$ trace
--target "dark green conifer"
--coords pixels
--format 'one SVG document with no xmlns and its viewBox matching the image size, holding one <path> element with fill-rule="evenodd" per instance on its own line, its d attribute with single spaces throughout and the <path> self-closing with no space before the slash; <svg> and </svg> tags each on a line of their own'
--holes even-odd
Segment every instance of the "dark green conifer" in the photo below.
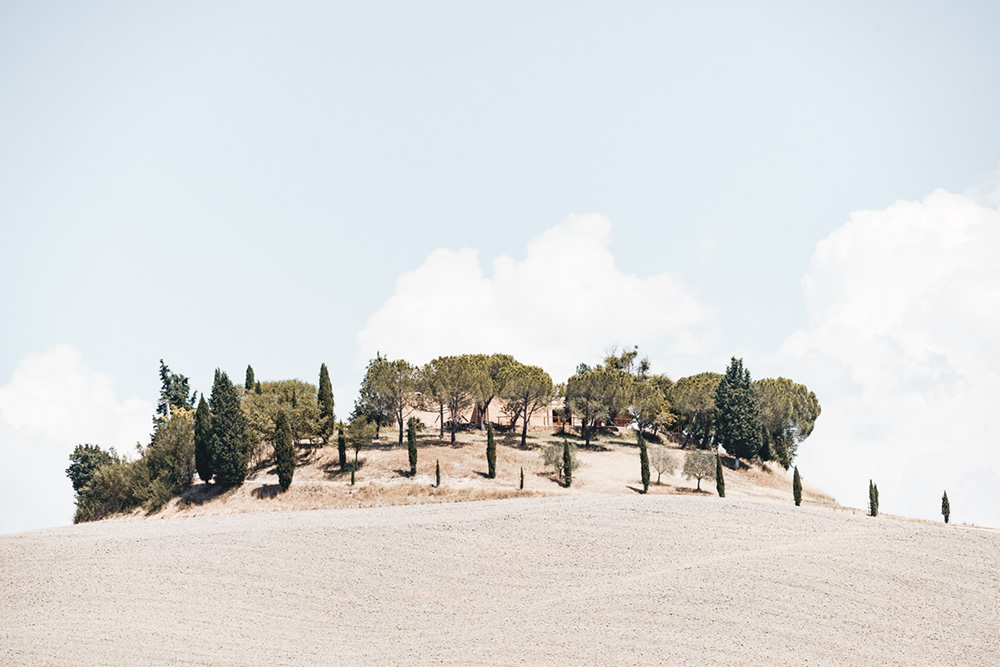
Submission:
<svg viewBox="0 0 1000 667">
<path fill-rule="evenodd" d="M 357 464 L 356 458 L 352 463 L 351 475 L 351 479 L 350 483 L 352 486 L 355 485 L 355 481 Z"/>
<path fill-rule="evenodd" d="M 520 470 L 520 487 L 519 485 L 520 490 L 524 490 L 524 474 L 523 467 L 521 467 Z"/>
<path fill-rule="evenodd" d="M 878 503 L 876 487 L 870 479 L 869 486 L 869 512 L 870 516 L 875 517 L 878 515 Z"/>
<path fill-rule="evenodd" d="M 274 447 L 275 455 L 275 460 L 279 482 L 282 490 L 287 490 L 292 482 L 295 466 L 295 454 L 291 427 L 285 411 L 281 410 L 278 414 L 275 421 Z"/>
<path fill-rule="evenodd" d="M 262 394 L 262 389 L 260 381 L 256 381 L 255 386 L 255 394 L 260 395 Z"/>
<path fill-rule="evenodd" d="M 439 460 L 436 460 L 435 483 L 435 487 L 440 487 L 441 481 L 441 476 Z"/>
<path fill-rule="evenodd" d="M 717 417 L 715 423 L 714 439 L 720 445 L 731 455 L 750 460 L 759 453 L 762 443 L 762 429 L 757 398 L 753 388 L 749 371 L 744 369 L 742 360 L 734 357 L 717 387 L 715 397 Z"/>
<path fill-rule="evenodd" d="M 493 429 L 490 422 L 487 427 L 487 442 L 486 455 L 488 467 L 488 478 L 493 479 L 496 477 L 496 447 Z"/>
<path fill-rule="evenodd" d="M 212 425 L 211 413 L 208 403 L 202 394 L 195 415 L 194 430 L 195 452 L 195 465 L 198 475 L 202 481 L 207 483 L 213 475 L 211 447 Z"/>
<path fill-rule="evenodd" d="M 802 485 L 800 475 L 797 466 L 794 468 L 793 481 L 793 496 L 795 505 L 800 507 L 802 498 Z"/>
<path fill-rule="evenodd" d="M 948 499 L 947 492 L 945 491 L 942 498 L 941 511 L 945 524 L 949 523 L 950 513 L 950 504 Z"/>
<path fill-rule="evenodd" d="M 638 436 L 638 442 L 640 450 L 641 479 L 643 487 L 643 494 L 647 493 L 650 481 L 650 470 L 647 446 L 644 439 L 640 433 Z"/>
<path fill-rule="evenodd" d="M 716 459 L 716 483 L 718 495 L 723 498 L 725 497 L 725 484 L 721 460 L 721 456 L 717 452 Z"/>
<path fill-rule="evenodd" d="M 210 400 L 212 418 L 211 453 L 213 470 L 216 481 L 225 486 L 240 486 L 246 478 L 251 442 L 250 431 L 240 404 L 240 397 L 226 373 L 217 370 Z"/>
<path fill-rule="evenodd" d="M 568 441 L 564 436 L 563 441 L 563 469 L 564 473 L 565 487 L 570 488 L 572 481 L 572 458 Z"/>
<path fill-rule="evenodd" d="M 253 370 L 251 365 L 247 365 L 246 374 L 244 387 L 247 393 L 254 391 L 256 384 Z"/>
<path fill-rule="evenodd" d="M 346 443 L 346 439 L 343 427 L 340 427 L 338 431 L 338 438 L 337 442 L 338 448 L 338 460 L 340 469 L 343 470 L 346 466 L 347 456 Z"/>
<path fill-rule="evenodd" d="M 334 401 L 334 396 L 332 386 L 326 365 L 323 363 L 320 370 L 318 390 L 317 398 L 319 406 L 319 434 L 322 439 L 324 444 L 328 443 L 334 432 L 335 426 Z"/>
<path fill-rule="evenodd" d="M 415 419 L 411 419 L 408 424 L 407 433 L 407 443 L 411 477 L 416 475 L 417 469 L 418 457 L 416 431 L 416 423 Z"/>
</svg>

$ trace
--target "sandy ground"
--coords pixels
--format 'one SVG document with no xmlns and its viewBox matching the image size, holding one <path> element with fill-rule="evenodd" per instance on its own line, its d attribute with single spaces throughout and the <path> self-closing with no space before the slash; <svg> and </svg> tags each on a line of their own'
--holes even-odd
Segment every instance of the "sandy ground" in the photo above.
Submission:
<svg viewBox="0 0 1000 667">
<path fill-rule="evenodd" d="M 528 664 L 1000 664 L 1000 532 L 871 517 L 821 506 L 795 507 L 788 502 L 686 495 L 573 495 L 495 501 L 101 522 L 0 537 L 0 662 L 7 664 Z"/>
</svg>

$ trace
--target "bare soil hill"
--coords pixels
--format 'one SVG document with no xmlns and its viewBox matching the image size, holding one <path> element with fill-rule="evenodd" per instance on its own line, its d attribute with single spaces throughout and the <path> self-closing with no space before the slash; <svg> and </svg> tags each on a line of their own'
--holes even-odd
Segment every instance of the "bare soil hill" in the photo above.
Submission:
<svg viewBox="0 0 1000 667">
<path fill-rule="evenodd" d="M 1000 664 L 1000 532 L 870 517 L 824 507 L 710 496 L 576 494 L 486 502 L 211 516 L 154 521 L 108 521 L 0 537 L 0 664 L 553 664 Z"/>
</svg>

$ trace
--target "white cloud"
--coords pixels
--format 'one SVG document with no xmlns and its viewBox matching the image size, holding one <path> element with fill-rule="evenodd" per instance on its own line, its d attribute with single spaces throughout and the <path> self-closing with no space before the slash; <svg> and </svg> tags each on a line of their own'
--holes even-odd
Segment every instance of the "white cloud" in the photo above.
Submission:
<svg viewBox="0 0 1000 667">
<path fill-rule="evenodd" d="M 898 202 L 884 210 L 853 213 L 849 222 L 817 245 L 810 269 L 803 282 L 810 323 L 786 339 L 778 358 L 817 393 L 824 409 L 812 438 L 802 447 L 799 464 L 804 475 L 848 505 L 866 507 L 869 477 L 879 485 L 881 510 L 932 519 L 939 518 L 941 493 L 947 488 L 954 520 L 1000 526 L 1000 442 L 996 436 L 1000 359 L 995 348 L 1000 335 L 1000 211 L 988 204 L 996 197 L 969 197 L 938 190 L 919 202 Z"/>
<path fill-rule="evenodd" d="M 367 360 L 378 351 L 419 364 L 443 354 L 507 352 L 526 363 L 542 365 L 558 382 L 569 376 L 581 361 L 596 361 L 610 344 L 636 344 L 660 361 L 654 351 L 685 355 L 700 351 L 700 342 L 690 329 L 706 318 L 705 310 L 690 296 L 677 277 L 667 273 L 643 277 L 621 271 L 608 247 L 611 223 L 604 215 L 574 215 L 529 242 L 524 260 L 503 256 L 494 260 L 491 275 L 485 275 L 477 249 L 436 249 L 419 268 L 398 278 L 393 296 L 371 317 L 358 335 L 361 358 Z"/>
<path fill-rule="evenodd" d="M 0 388 L 0 469 L 6 471 L 6 479 L 0 490 L 0 533 L 70 523 L 73 512 L 73 491 L 65 472 L 69 455 L 78 443 L 92 443 L 126 452 L 132 449 L 137 441 L 146 441 L 151 427 L 152 404 L 135 398 L 119 401 L 116 397 L 111 379 L 89 367 L 77 350 L 67 345 L 59 345 L 41 354 L 29 355 L 18 365 L 8 384 Z"/>
</svg>

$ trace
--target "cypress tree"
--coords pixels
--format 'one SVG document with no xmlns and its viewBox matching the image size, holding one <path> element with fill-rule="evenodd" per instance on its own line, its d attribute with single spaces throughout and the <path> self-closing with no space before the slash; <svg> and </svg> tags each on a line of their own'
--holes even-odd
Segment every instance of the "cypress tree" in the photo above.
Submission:
<svg viewBox="0 0 1000 667">
<path fill-rule="evenodd" d="M 210 400 L 212 416 L 211 457 L 216 481 L 225 486 L 240 486 L 246 478 L 251 441 L 249 429 L 241 407 L 238 393 L 226 374 L 217 370 Z"/>
<path fill-rule="evenodd" d="M 351 479 L 350 483 L 352 486 L 355 485 L 355 481 L 357 464 L 356 458 L 352 463 L 351 475 Z"/>
<path fill-rule="evenodd" d="M 246 374 L 244 388 L 248 393 L 255 390 L 256 385 L 254 373 L 251 365 L 247 365 Z"/>
<path fill-rule="evenodd" d="M 734 357 L 717 388 L 715 398 L 717 413 L 715 424 L 715 439 L 717 444 L 722 445 L 729 454 L 749 460 L 759 453 L 762 445 L 762 429 L 757 398 L 752 385 L 749 371 L 744 369 L 742 360 Z"/>
<path fill-rule="evenodd" d="M 435 477 L 436 481 L 435 483 L 435 487 L 440 487 L 441 481 L 441 476 L 439 460 L 436 460 L 436 466 Z"/>
<path fill-rule="evenodd" d="M 346 446 L 346 439 L 343 427 L 340 427 L 338 433 L 338 438 L 337 442 L 338 448 L 338 460 L 340 469 L 343 470 L 346 466 L 347 455 Z"/>
<path fill-rule="evenodd" d="M 797 466 L 794 468 L 793 483 L 793 496 L 795 505 L 800 507 L 802 498 L 802 485 L 800 475 Z"/>
<path fill-rule="evenodd" d="M 487 427 L 487 444 L 486 453 L 488 468 L 488 478 L 493 479 L 496 477 L 496 447 L 493 429 L 490 422 Z"/>
<path fill-rule="evenodd" d="M 292 482 L 295 466 L 295 454 L 291 427 L 285 411 L 281 409 L 276 418 L 276 424 L 274 437 L 275 461 L 280 485 L 283 490 L 287 490 Z"/>
<path fill-rule="evenodd" d="M 332 386 L 326 365 L 323 363 L 320 368 L 318 392 L 317 397 L 319 408 L 319 433 L 325 445 L 329 442 L 329 438 L 333 435 L 335 426 L 334 403 L 334 398 Z"/>
<path fill-rule="evenodd" d="M 524 490 L 524 476 L 523 465 L 520 469 L 520 487 L 519 485 L 520 490 Z"/>
<path fill-rule="evenodd" d="M 195 414 L 194 429 L 195 453 L 195 465 L 198 475 L 202 481 L 207 483 L 212 478 L 213 472 L 211 450 L 212 423 L 211 412 L 204 395 L 202 395 Z"/>
<path fill-rule="evenodd" d="M 871 479 L 869 485 L 869 512 L 870 516 L 875 517 L 878 515 L 878 501 L 876 488 Z"/>
<path fill-rule="evenodd" d="M 565 487 L 570 488 L 572 481 L 572 459 L 569 444 L 565 437 L 563 439 L 563 466 L 565 483 Z"/>
<path fill-rule="evenodd" d="M 944 523 L 949 523 L 950 513 L 950 505 L 947 494 L 946 489 L 942 497 L 941 512 L 944 519 Z"/>
<path fill-rule="evenodd" d="M 647 446 L 641 434 L 638 434 L 638 442 L 640 450 L 641 477 L 643 488 L 643 494 L 647 493 L 650 481 L 650 470 Z"/>
<path fill-rule="evenodd" d="M 723 471 L 721 461 L 721 456 L 717 452 L 716 461 L 716 483 L 718 495 L 723 498 L 725 497 L 725 483 L 723 475 Z"/>
<path fill-rule="evenodd" d="M 262 389 L 260 381 L 256 381 L 255 386 L 255 394 L 260 395 L 262 394 Z"/>
<path fill-rule="evenodd" d="M 880 501 L 879 503 L 879 493 L 878 488 L 876 483 L 874 486 L 874 496 L 876 512 L 877 516 L 879 512 Z"/>
<path fill-rule="evenodd" d="M 418 458 L 416 439 L 416 423 L 412 418 L 408 424 L 407 433 L 407 443 L 411 477 L 416 475 Z"/>
</svg>

